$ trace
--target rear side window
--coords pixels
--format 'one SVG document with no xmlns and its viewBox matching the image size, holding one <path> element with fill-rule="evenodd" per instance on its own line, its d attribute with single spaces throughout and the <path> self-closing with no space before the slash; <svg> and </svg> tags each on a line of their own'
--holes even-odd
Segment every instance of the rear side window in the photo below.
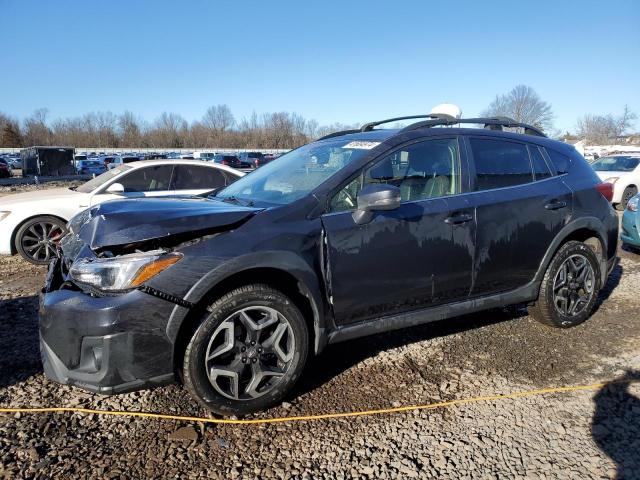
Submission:
<svg viewBox="0 0 640 480">
<path fill-rule="evenodd" d="M 570 162 L 570 158 L 563 154 L 559 153 L 554 150 L 550 149 L 545 149 L 558 175 L 566 174 L 568 171 Z"/>
<path fill-rule="evenodd" d="M 523 144 L 500 140 L 469 137 L 476 173 L 476 190 L 485 190 L 508 187 L 533 182 L 533 175 L 527 147 Z"/>
<path fill-rule="evenodd" d="M 535 180 L 540 180 L 552 177 L 552 173 L 540 150 L 537 146 L 529 145 L 528 147 L 529 149 L 532 165 L 535 177 Z"/>
<path fill-rule="evenodd" d="M 180 165 L 175 167 L 173 185 L 173 189 L 178 190 L 211 190 L 217 188 L 225 187 L 226 180 L 222 173 L 215 168 L 191 165 Z"/>
</svg>

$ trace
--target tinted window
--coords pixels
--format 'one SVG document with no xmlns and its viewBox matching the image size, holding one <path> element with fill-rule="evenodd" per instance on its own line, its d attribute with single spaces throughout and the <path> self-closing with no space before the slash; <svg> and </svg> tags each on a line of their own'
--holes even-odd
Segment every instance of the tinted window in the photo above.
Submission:
<svg viewBox="0 0 640 480">
<path fill-rule="evenodd" d="M 173 189 L 180 190 L 189 190 L 193 189 L 208 190 L 224 187 L 226 182 L 224 177 L 217 169 L 200 166 L 190 165 L 181 165 L 175 167 L 173 185 Z"/>
<path fill-rule="evenodd" d="M 550 149 L 545 149 L 548 155 L 552 162 L 553 168 L 554 166 L 558 175 L 561 175 L 567 173 L 569 168 L 570 158 L 567 156 L 559 153 L 554 150 Z"/>
<path fill-rule="evenodd" d="M 550 178 L 552 174 L 539 148 L 532 145 L 528 145 L 529 150 L 534 173 L 536 180 L 541 180 L 546 178 Z"/>
<path fill-rule="evenodd" d="M 533 180 L 531 165 L 526 146 L 522 144 L 508 141 L 479 138 L 469 138 L 476 171 L 476 190 L 485 190 L 506 187 L 528 183 Z"/>
<path fill-rule="evenodd" d="M 385 157 L 370 168 L 361 176 L 351 182 L 334 196 L 331 203 L 331 211 L 350 210 L 356 208 L 356 199 L 362 185 L 381 183 L 397 186 L 400 190 L 402 202 L 415 201 L 460 193 L 461 177 L 458 143 L 456 139 L 440 139 L 422 142 L 408 146 Z"/>
<path fill-rule="evenodd" d="M 139 192 L 160 191 L 169 190 L 169 188 L 173 166 L 153 166 L 136 169 L 132 171 L 117 181 L 124 186 L 125 192 Z"/>
</svg>

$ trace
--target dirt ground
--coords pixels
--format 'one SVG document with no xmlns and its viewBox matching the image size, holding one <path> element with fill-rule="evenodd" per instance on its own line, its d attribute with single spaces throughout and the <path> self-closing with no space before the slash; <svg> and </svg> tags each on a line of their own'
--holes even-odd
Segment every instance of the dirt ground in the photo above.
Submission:
<svg viewBox="0 0 640 480">
<path fill-rule="evenodd" d="M 557 330 L 536 323 L 521 306 L 494 310 L 332 346 L 309 363 L 300 383 L 285 403 L 255 418 L 351 411 L 419 404 L 557 386 L 617 381 L 599 389 L 472 403 L 452 407 L 355 418 L 252 426 L 216 425 L 160 420 L 121 418 L 79 414 L 0 414 L 0 477 L 13 478 L 55 477 L 154 478 L 591 478 L 640 478 L 640 382 L 640 273 L 640 255 L 620 249 L 621 260 L 600 296 L 596 313 L 589 321 L 573 329 Z M 207 416 L 179 385 L 111 397 L 100 396 L 50 382 L 43 377 L 39 356 L 37 326 L 37 294 L 43 282 L 44 268 L 31 266 L 17 257 L 0 257 L 0 406 L 69 406 Z"/>
</svg>

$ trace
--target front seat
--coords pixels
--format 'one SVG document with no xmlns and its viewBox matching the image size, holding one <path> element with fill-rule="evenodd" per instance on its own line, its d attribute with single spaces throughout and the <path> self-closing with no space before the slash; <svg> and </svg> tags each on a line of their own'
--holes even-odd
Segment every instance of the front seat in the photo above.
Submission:
<svg viewBox="0 0 640 480">
<path fill-rule="evenodd" d="M 442 175 L 438 175 L 438 172 L 446 172 L 450 171 L 450 156 L 447 147 L 435 149 L 426 153 L 417 154 L 416 152 L 409 156 L 409 171 L 407 176 L 402 182 L 400 186 L 401 194 L 401 198 L 406 201 L 413 201 L 433 197 L 443 196 L 448 194 L 450 189 L 450 180 L 448 176 Z"/>
</svg>

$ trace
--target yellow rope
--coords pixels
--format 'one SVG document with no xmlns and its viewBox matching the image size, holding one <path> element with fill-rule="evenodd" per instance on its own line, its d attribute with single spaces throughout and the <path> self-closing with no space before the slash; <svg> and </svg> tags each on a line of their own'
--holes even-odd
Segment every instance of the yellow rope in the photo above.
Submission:
<svg viewBox="0 0 640 480">
<path fill-rule="evenodd" d="M 258 419 L 226 419 L 172 415 L 146 412 L 102 410 L 78 407 L 64 407 L 0 408 L 0 413 L 78 413 L 145 418 L 218 424 L 232 424 L 249 425 L 307 421 L 324 420 L 396 413 L 417 410 L 426 410 L 480 402 L 511 399 L 547 394 L 579 391 L 594 390 L 619 381 L 595 383 L 588 385 L 556 387 L 517 392 L 506 394 L 499 394 L 459 399 L 429 404 L 405 406 L 370 410 L 309 415 Z"/>
</svg>

